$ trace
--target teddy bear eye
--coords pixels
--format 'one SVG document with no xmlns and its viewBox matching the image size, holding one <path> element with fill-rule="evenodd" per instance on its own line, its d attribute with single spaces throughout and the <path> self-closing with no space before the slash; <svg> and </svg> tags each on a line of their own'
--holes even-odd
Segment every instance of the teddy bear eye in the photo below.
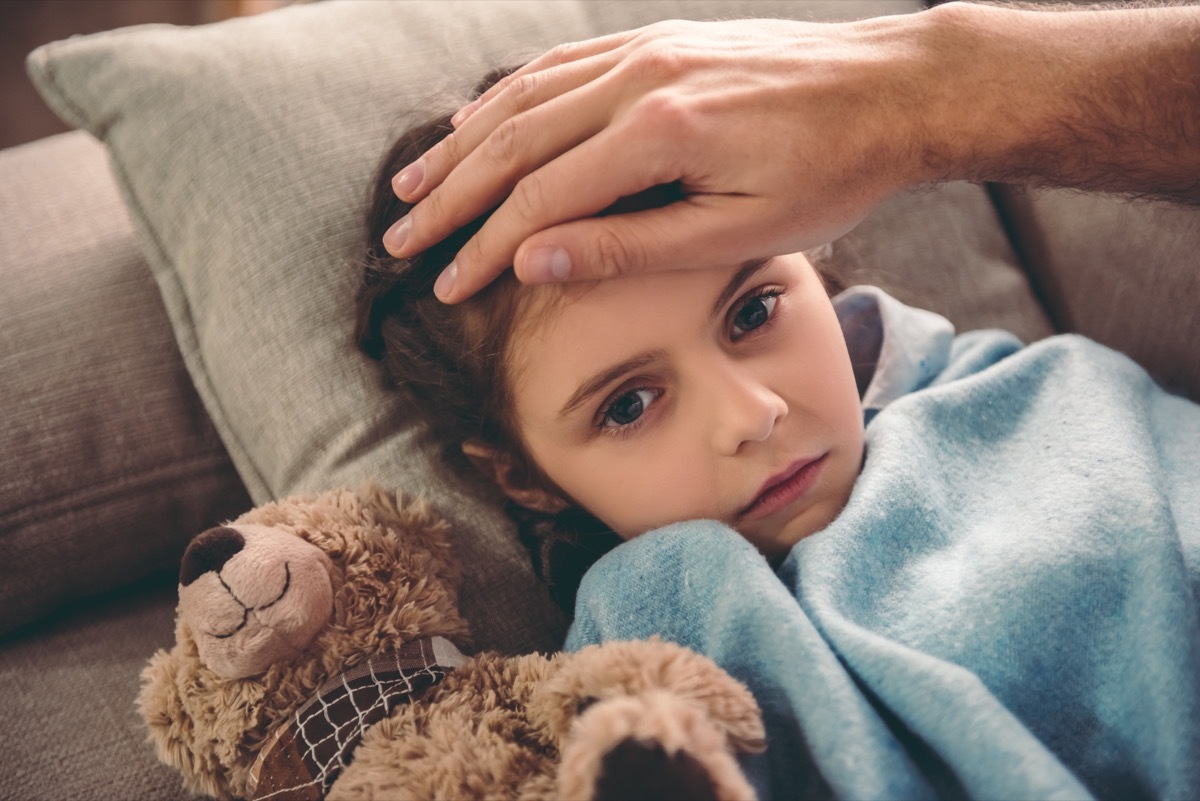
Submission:
<svg viewBox="0 0 1200 801">
<path fill-rule="evenodd" d="M 576 703 L 576 707 L 575 711 L 576 717 L 580 716 L 589 708 L 596 703 L 599 699 L 593 696 L 589 696 L 579 699 Z"/>
</svg>

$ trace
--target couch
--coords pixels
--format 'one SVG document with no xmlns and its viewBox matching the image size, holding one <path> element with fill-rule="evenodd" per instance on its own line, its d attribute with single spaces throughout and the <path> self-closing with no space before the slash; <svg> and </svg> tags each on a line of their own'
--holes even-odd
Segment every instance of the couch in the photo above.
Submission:
<svg viewBox="0 0 1200 801">
<path fill-rule="evenodd" d="M 408 122 L 461 102 L 461 91 L 492 66 L 519 61 L 552 44 L 677 16 L 783 15 L 827 19 L 918 11 L 919 0 L 583 2 L 384 3 L 329 0 L 195 29 L 145 26 L 50 44 L 30 55 L 29 73 L 49 104 L 78 130 L 0 152 L 0 387 L 4 422 L 0 432 L 0 745 L 3 798 L 170 798 L 184 795 L 174 774 L 157 764 L 133 707 L 140 669 L 152 652 L 172 642 L 176 565 L 190 536 L 269 498 L 371 480 L 430 497 L 452 521 L 468 573 L 462 604 L 475 629 L 475 647 L 516 652 L 557 647 L 567 624 L 534 578 L 497 499 L 470 493 L 436 470 L 422 427 L 351 340 L 351 313 L 367 181 L 389 138 Z M 1002 326 L 1029 342 L 1061 331 L 1078 331 L 1131 355 L 1172 391 L 1200 400 L 1200 210 L 1156 202 L 1004 186 L 954 184 L 917 189 L 891 199 L 833 248 L 848 283 L 877 283 L 906 301 L 947 315 L 959 329 Z"/>
</svg>

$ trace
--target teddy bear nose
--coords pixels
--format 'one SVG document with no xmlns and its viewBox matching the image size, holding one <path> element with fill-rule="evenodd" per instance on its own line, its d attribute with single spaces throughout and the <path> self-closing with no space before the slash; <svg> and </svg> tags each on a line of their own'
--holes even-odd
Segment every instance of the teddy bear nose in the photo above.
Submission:
<svg viewBox="0 0 1200 801">
<path fill-rule="evenodd" d="M 209 529 L 195 536 L 189 544 L 182 559 L 179 582 L 183 586 L 187 586 L 204 574 L 211 571 L 218 571 L 236 554 L 241 551 L 245 543 L 243 536 L 235 529 L 224 526 Z"/>
</svg>

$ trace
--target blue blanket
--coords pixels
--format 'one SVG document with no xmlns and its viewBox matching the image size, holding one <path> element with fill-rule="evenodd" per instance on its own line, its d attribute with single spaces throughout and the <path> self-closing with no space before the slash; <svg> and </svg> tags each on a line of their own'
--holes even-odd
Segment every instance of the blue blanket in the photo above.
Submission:
<svg viewBox="0 0 1200 801">
<path fill-rule="evenodd" d="M 838 301 L 852 355 L 872 380 L 863 394 L 867 428 L 865 465 L 846 509 L 828 528 L 798 543 L 776 570 L 730 529 L 708 520 L 680 523 L 626 542 L 598 562 L 584 578 L 567 647 L 657 634 L 708 655 L 751 688 L 765 711 L 768 751 L 743 763 L 762 798 L 1200 798 L 1200 406 L 1165 393 L 1131 360 L 1078 336 L 1060 336 L 1026 347 L 1000 331 L 954 335 L 945 320 L 904 307 L 876 290 L 858 290 Z"/>
</svg>

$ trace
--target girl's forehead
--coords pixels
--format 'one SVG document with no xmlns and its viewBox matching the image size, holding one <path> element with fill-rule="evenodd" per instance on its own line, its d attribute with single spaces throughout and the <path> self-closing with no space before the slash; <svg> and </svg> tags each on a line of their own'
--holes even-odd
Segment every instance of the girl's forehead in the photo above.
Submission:
<svg viewBox="0 0 1200 801">
<path fill-rule="evenodd" d="M 653 273 L 595 282 L 521 287 L 527 294 L 520 305 L 509 348 L 507 370 L 519 411 L 530 392 L 540 395 L 567 393 L 581 380 L 619 364 L 646 358 L 651 353 L 662 355 L 684 352 L 714 325 L 725 326 L 723 310 L 756 282 L 767 279 L 791 284 L 813 282 L 813 288 L 824 296 L 818 280 L 802 254 L 751 261 L 730 270 L 691 270 Z"/>
<path fill-rule="evenodd" d="M 656 329 L 692 321 L 702 323 L 712 315 L 714 305 L 723 300 L 730 300 L 739 278 L 746 278 L 773 266 L 785 268 L 794 278 L 801 272 L 819 282 L 811 266 L 801 253 L 753 261 L 729 269 L 662 271 L 600 281 L 522 286 L 513 338 L 515 345 L 532 345 L 595 332 L 611 334 L 645 332 L 648 336 Z"/>
<path fill-rule="evenodd" d="M 599 281 L 550 284 L 524 287 L 513 337 L 514 351 L 519 358 L 521 350 L 545 351 L 548 347 L 578 340 L 598 345 L 595 338 L 605 341 L 650 338 L 705 314 L 729 276 L 725 271 L 698 271 L 663 272 Z"/>
</svg>

